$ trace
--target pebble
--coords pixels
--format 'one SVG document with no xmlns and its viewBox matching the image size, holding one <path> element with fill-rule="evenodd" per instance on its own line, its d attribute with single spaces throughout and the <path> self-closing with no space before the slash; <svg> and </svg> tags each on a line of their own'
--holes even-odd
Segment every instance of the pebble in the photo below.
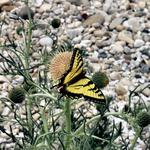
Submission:
<svg viewBox="0 0 150 150">
<path fill-rule="evenodd" d="M 124 41 L 128 43 L 129 44 L 133 44 L 134 42 L 132 38 L 132 33 L 129 31 L 124 30 L 120 32 L 119 31 L 118 38 L 120 41 Z"/>
<path fill-rule="evenodd" d="M 29 7 L 28 6 L 24 6 L 21 8 L 20 9 L 17 14 L 19 14 L 17 15 L 23 19 L 29 19 L 28 12 L 30 13 L 32 20 L 34 16 L 34 14 L 33 10 Z"/>
<path fill-rule="evenodd" d="M 40 7 L 42 4 L 44 0 L 34 0 L 34 3 L 33 3 L 35 7 Z"/>
<path fill-rule="evenodd" d="M 120 80 L 122 78 L 120 73 L 118 72 L 113 72 L 109 74 L 111 80 Z"/>
<path fill-rule="evenodd" d="M 103 24 L 105 20 L 104 16 L 100 13 L 98 14 L 97 14 L 91 16 L 87 18 L 89 19 L 87 19 L 83 22 L 83 26 L 91 26 L 93 24 L 98 23 L 98 25 L 99 25 Z"/>
<path fill-rule="evenodd" d="M 4 107 L 3 110 L 2 114 L 0 115 L 4 116 L 8 116 L 10 112 L 10 109 L 8 107 Z"/>
<path fill-rule="evenodd" d="M 84 29 L 83 27 L 77 27 L 79 28 L 72 29 L 68 29 L 66 32 L 69 38 L 72 39 L 80 35 L 81 35 L 81 34 Z"/>
<path fill-rule="evenodd" d="M 50 4 L 44 3 L 46 4 L 41 5 L 40 9 L 38 10 L 40 13 L 47 12 L 49 13 L 51 10 L 52 5 Z"/>
<path fill-rule="evenodd" d="M 124 49 L 120 42 L 117 42 L 113 44 L 112 43 L 110 53 L 113 54 L 119 53 L 123 53 Z"/>
<path fill-rule="evenodd" d="M 134 47 L 136 48 L 140 47 L 144 45 L 144 41 L 140 39 L 136 39 L 134 43 Z"/>
<path fill-rule="evenodd" d="M 142 31 L 143 26 L 142 28 L 140 21 L 140 18 L 136 17 L 132 17 L 130 18 L 122 24 L 124 25 L 124 26 L 128 28 L 129 28 L 134 32 Z"/>
<path fill-rule="evenodd" d="M 3 5 L 7 5 L 11 3 L 11 1 L 9 0 L 1 0 L 0 3 L 0 9 Z"/>
<path fill-rule="evenodd" d="M 109 26 L 110 29 L 114 29 L 121 25 L 121 24 L 123 20 L 123 18 L 122 17 L 118 17 L 114 19 L 113 19 Z"/>
<path fill-rule="evenodd" d="M 108 11 L 111 6 L 111 5 L 113 1 L 114 0 L 105 0 L 105 2 L 103 6 L 103 9 L 106 13 Z"/>
<path fill-rule="evenodd" d="M 125 86 L 119 83 L 115 86 L 115 90 L 118 95 L 122 95 L 121 96 L 126 94 L 127 93 L 127 89 L 124 87 Z"/>
<path fill-rule="evenodd" d="M 5 82 L 9 83 L 9 81 L 5 76 L 1 75 L 0 76 L 0 84 L 5 83 Z"/>
<path fill-rule="evenodd" d="M 53 41 L 50 37 L 46 36 L 44 37 L 43 37 L 39 40 L 39 44 L 42 46 L 52 46 L 53 45 Z"/>
<path fill-rule="evenodd" d="M 15 85 L 22 84 L 24 81 L 24 77 L 19 75 L 16 75 L 13 79 L 12 84 Z"/>
</svg>

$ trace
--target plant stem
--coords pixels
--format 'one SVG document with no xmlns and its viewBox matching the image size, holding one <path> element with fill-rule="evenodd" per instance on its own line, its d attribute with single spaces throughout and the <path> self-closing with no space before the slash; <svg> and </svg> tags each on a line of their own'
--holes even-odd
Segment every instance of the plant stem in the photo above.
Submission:
<svg viewBox="0 0 150 150">
<path fill-rule="evenodd" d="M 142 129 L 138 129 L 136 133 L 131 146 L 129 150 L 134 150 L 136 144 L 139 137 L 141 133 Z"/>
<path fill-rule="evenodd" d="M 65 129 L 67 133 L 66 132 L 65 141 L 65 146 L 66 150 L 70 150 L 71 138 L 71 110 L 70 99 L 66 99 L 68 100 L 65 100 L 65 109 L 64 107 L 65 118 L 66 124 Z"/>
</svg>

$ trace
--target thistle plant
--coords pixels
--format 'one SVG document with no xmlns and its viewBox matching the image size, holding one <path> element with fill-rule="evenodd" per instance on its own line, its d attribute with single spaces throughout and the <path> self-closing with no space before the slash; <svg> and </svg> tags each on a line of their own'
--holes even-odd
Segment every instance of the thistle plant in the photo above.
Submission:
<svg viewBox="0 0 150 150">
<path fill-rule="evenodd" d="M 59 99 L 59 91 L 58 87 L 52 88 L 63 76 L 70 66 L 72 54 L 71 50 L 73 46 L 70 43 L 61 45 L 55 40 L 51 55 L 47 51 L 41 52 L 40 62 L 34 66 L 31 62 L 33 61 L 30 55 L 35 45 L 32 39 L 32 33 L 34 29 L 38 27 L 38 23 L 34 22 L 30 16 L 27 25 L 27 29 L 24 25 L 24 23 L 20 23 L 17 33 L 22 36 L 22 45 L 20 46 L 8 36 L 6 42 L 0 45 L 1 51 L 0 58 L 3 62 L 3 66 L 0 66 L 2 70 L 1 75 L 12 75 L 10 76 L 20 75 L 24 77 L 24 82 L 19 87 L 15 87 L 10 90 L 7 97 L 0 97 L 1 102 L 10 109 L 11 116 L 2 116 L 0 113 L 0 132 L 6 134 L 9 139 L 11 139 L 14 144 L 14 149 L 24 149 L 32 150 L 37 149 L 52 150 L 56 149 L 69 150 L 92 150 L 122 149 L 126 150 L 128 149 L 133 150 L 135 147 L 138 139 L 144 139 L 145 144 L 149 149 L 150 137 L 144 138 L 143 133 L 149 125 L 149 107 L 144 102 L 140 96 L 142 90 L 137 93 L 136 88 L 129 93 L 129 102 L 122 111 L 118 112 L 117 110 L 111 111 L 112 103 L 116 100 L 112 97 L 106 97 L 107 101 L 106 105 L 98 104 L 92 102 L 84 101 L 83 98 L 69 98 L 65 96 Z M 135 136 L 133 140 L 128 142 L 126 137 L 123 136 L 123 124 L 121 121 L 117 124 L 113 119 L 118 118 L 129 124 L 128 125 L 135 131 Z M 108 77 L 98 72 L 93 77 L 93 82 L 98 83 L 97 86 L 101 88 L 108 84 Z M 18 137 L 14 132 L 14 126 L 17 126 L 22 136 Z M 132 107 L 132 101 L 135 96 L 139 96 L 139 101 Z M 56 19 L 53 26 L 58 27 L 60 22 Z M 36 80 L 34 77 L 34 69 L 38 70 Z M 8 57 L 4 57 L 3 52 L 7 50 L 8 54 Z M 9 130 L 5 128 L 5 123 L 9 123 Z M 40 70 L 41 65 L 47 66 L 42 70 Z M 54 35 L 50 34 L 49 36 L 53 37 Z M 149 84 L 148 86 L 143 88 L 149 88 Z M 5 143 L 1 143 L 5 147 Z M 14 107 L 12 108 L 12 103 Z"/>
</svg>

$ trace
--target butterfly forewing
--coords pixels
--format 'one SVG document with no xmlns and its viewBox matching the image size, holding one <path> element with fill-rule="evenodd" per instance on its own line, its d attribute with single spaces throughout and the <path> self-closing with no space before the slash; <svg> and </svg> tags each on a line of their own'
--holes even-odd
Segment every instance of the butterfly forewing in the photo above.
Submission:
<svg viewBox="0 0 150 150">
<path fill-rule="evenodd" d="M 71 67 L 67 73 L 67 74 L 64 79 L 63 84 L 66 84 L 73 80 L 73 79 L 83 73 L 83 60 L 81 56 L 82 55 L 80 55 L 78 50 L 75 50 L 73 53 L 73 55 L 71 61 Z"/>
</svg>

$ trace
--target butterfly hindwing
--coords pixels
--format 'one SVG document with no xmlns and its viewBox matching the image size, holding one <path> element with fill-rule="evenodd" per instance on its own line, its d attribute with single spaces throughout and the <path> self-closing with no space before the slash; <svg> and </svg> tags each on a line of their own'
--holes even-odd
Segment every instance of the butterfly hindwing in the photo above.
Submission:
<svg viewBox="0 0 150 150">
<path fill-rule="evenodd" d="M 100 89 L 96 87 L 96 86 L 89 78 L 85 77 L 83 78 L 82 78 L 74 83 L 67 86 L 66 89 L 67 93 L 74 95 L 77 95 L 82 96 L 87 99 L 90 100 L 92 100 L 96 102 L 105 102 L 105 98 L 103 94 Z"/>
</svg>

